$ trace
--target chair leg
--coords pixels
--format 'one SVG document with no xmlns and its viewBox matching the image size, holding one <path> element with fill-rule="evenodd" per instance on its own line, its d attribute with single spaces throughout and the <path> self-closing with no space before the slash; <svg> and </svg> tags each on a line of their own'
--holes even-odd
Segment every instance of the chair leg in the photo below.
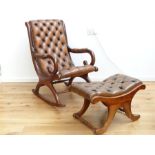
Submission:
<svg viewBox="0 0 155 155">
<path fill-rule="evenodd" d="M 80 117 L 85 113 L 88 108 L 90 104 L 90 101 L 86 99 L 84 99 L 84 103 L 80 111 L 76 113 L 73 114 L 73 117 L 78 119 Z"/>
<path fill-rule="evenodd" d="M 124 103 L 123 108 L 125 113 L 127 117 L 131 119 L 133 121 L 135 121 L 139 119 L 140 117 L 140 115 L 134 114 L 132 113 L 131 106 L 131 101 L 127 102 L 129 103 Z"/>
<path fill-rule="evenodd" d="M 58 96 L 56 91 L 54 87 L 51 83 L 43 84 L 39 82 L 38 83 L 35 89 L 32 90 L 33 93 L 40 98 L 46 102 L 53 106 L 62 107 L 66 106 L 65 105 L 61 103 Z M 53 95 L 56 102 L 54 103 L 45 98 L 44 96 L 39 93 L 39 91 L 40 87 L 44 86 L 45 84 L 51 91 Z"/>
<path fill-rule="evenodd" d="M 86 82 L 90 83 L 91 81 L 89 77 L 88 78 L 88 74 L 86 74 L 80 77 L 83 78 Z M 72 83 L 75 77 L 71 78 L 68 82 L 64 82 L 66 86 L 70 86 Z"/>
<path fill-rule="evenodd" d="M 86 74 L 80 77 L 83 78 L 86 82 L 90 83 L 91 81 L 88 75 L 89 74 Z"/>
<path fill-rule="evenodd" d="M 44 86 L 44 84 L 43 84 L 39 82 L 38 81 L 36 88 L 34 89 L 32 89 L 32 91 L 35 95 L 39 94 L 39 91 L 40 87 Z"/>
<path fill-rule="evenodd" d="M 95 134 L 101 134 L 105 132 L 111 123 L 117 111 L 120 106 L 121 105 L 110 105 L 112 106 L 108 106 L 108 114 L 107 119 L 104 124 L 102 128 L 99 128 L 94 131 Z"/>
<path fill-rule="evenodd" d="M 75 78 L 70 78 L 68 82 L 64 82 L 64 83 L 66 86 L 70 86 L 72 83 L 74 79 Z"/>
</svg>

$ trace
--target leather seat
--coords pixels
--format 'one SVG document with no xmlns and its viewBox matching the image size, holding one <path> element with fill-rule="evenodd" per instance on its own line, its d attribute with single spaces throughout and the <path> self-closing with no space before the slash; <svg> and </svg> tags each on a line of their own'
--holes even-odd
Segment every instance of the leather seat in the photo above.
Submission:
<svg viewBox="0 0 155 155">
<path fill-rule="evenodd" d="M 93 97 L 94 96 L 98 95 L 106 97 L 114 97 L 125 93 L 131 90 L 138 85 L 143 83 L 139 80 L 125 75 L 120 74 L 116 74 L 112 76 L 111 76 L 103 81 L 101 82 L 93 82 L 89 83 L 79 82 L 73 83 L 71 87 L 71 91 L 75 92 L 79 94 L 88 98 L 89 99 Z"/>
<path fill-rule="evenodd" d="M 82 74 L 87 74 L 87 73 L 95 71 L 96 69 L 94 66 L 90 65 L 87 65 L 83 66 L 74 66 L 67 69 L 65 69 L 65 68 L 59 71 L 60 78 L 74 77 L 84 75 Z"/>
</svg>

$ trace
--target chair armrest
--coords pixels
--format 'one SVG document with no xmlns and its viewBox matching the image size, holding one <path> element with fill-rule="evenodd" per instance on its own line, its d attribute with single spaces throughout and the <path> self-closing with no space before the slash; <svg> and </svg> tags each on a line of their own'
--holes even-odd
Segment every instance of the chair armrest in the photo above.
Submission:
<svg viewBox="0 0 155 155">
<path fill-rule="evenodd" d="M 42 55 L 37 53 L 33 53 L 34 58 L 39 59 L 43 59 L 50 58 L 53 62 L 54 66 L 54 70 L 52 72 L 49 70 L 47 70 L 51 73 L 49 74 L 53 74 L 53 75 L 57 73 L 58 71 L 58 64 L 55 58 L 54 58 L 50 55 Z"/>
<path fill-rule="evenodd" d="M 73 48 L 75 49 L 68 47 L 69 52 L 74 53 L 86 53 L 90 54 L 91 58 L 91 60 L 90 65 L 94 65 L 95 63 L 95 57 L 94 53 L 90 50 L 86 48 L 79 49 Z M 88 64 L 86 60 L 84 60 L 83 63 L 85 65 L 87 65 Z"/>
</svg>

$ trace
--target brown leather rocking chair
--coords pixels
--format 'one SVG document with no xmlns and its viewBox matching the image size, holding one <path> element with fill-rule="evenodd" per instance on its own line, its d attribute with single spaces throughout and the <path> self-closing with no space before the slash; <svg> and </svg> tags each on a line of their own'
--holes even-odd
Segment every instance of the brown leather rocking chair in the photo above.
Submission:
<svg viewBox="0 0 155 155">
<path fill-rule="evenodd" d="M 35 89 L 32 90 L 34 94 L 41 98 L 41 99 L 54 106 L 65 106 L 60 101 L 58 97 L 58 95 L 53 85 L 53 84 L 63 82 L 68 86 L 72 84 L 72 82 L 75 77 L 80 77 L 87 81 L 85 82 L 90 82 L 88 75 L 89 72 L 97 71 L 98 69 L 94 65 L 95 61 L 95 57 L 93 52 L 87 49 L 73 49 L 69 48 L 67 40 L 66 29 L 65 31 L 65 26 L 62 20 L 33 20 L 35 21 L 30 21 L 25 23 L 28 31 L 29 40 L 33 63 L 37 74 L 39 78 L 39 81 Z M 89 65 L 86 60 L 84 61 L 83 62 L 84 66 L 75 66 L 71 58 L 70 53 L 86 53 L 90 54 L 91 58 L 91 61 Z M 43 86 L 47 86 L 51 91 L 54 97 L 56 102 L 54 103 L 48 100 L 43 96 L 39 93 L 39 88 Z"/>
</svg>

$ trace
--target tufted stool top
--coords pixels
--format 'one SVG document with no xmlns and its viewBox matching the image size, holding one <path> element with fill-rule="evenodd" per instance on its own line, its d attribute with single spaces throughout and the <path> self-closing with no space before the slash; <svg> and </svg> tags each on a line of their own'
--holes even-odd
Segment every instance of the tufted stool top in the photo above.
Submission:
<svg viewBox="0 0 155 155">
<path fill-rule="evenodd" d="M 111 76 L 103 81 L 101 82 L 90 82 L 92 83 L 78 82 L 74 83 L 71 85 L 70 90 L 88 99 L 90 99 L 95 96 L 113 97 L 116 96 L 126 93 L 131 90 L 135 87 L 143 83 L 139 80 L 122 74 L 116 74 L 112 76 Z"/>
</svg>

